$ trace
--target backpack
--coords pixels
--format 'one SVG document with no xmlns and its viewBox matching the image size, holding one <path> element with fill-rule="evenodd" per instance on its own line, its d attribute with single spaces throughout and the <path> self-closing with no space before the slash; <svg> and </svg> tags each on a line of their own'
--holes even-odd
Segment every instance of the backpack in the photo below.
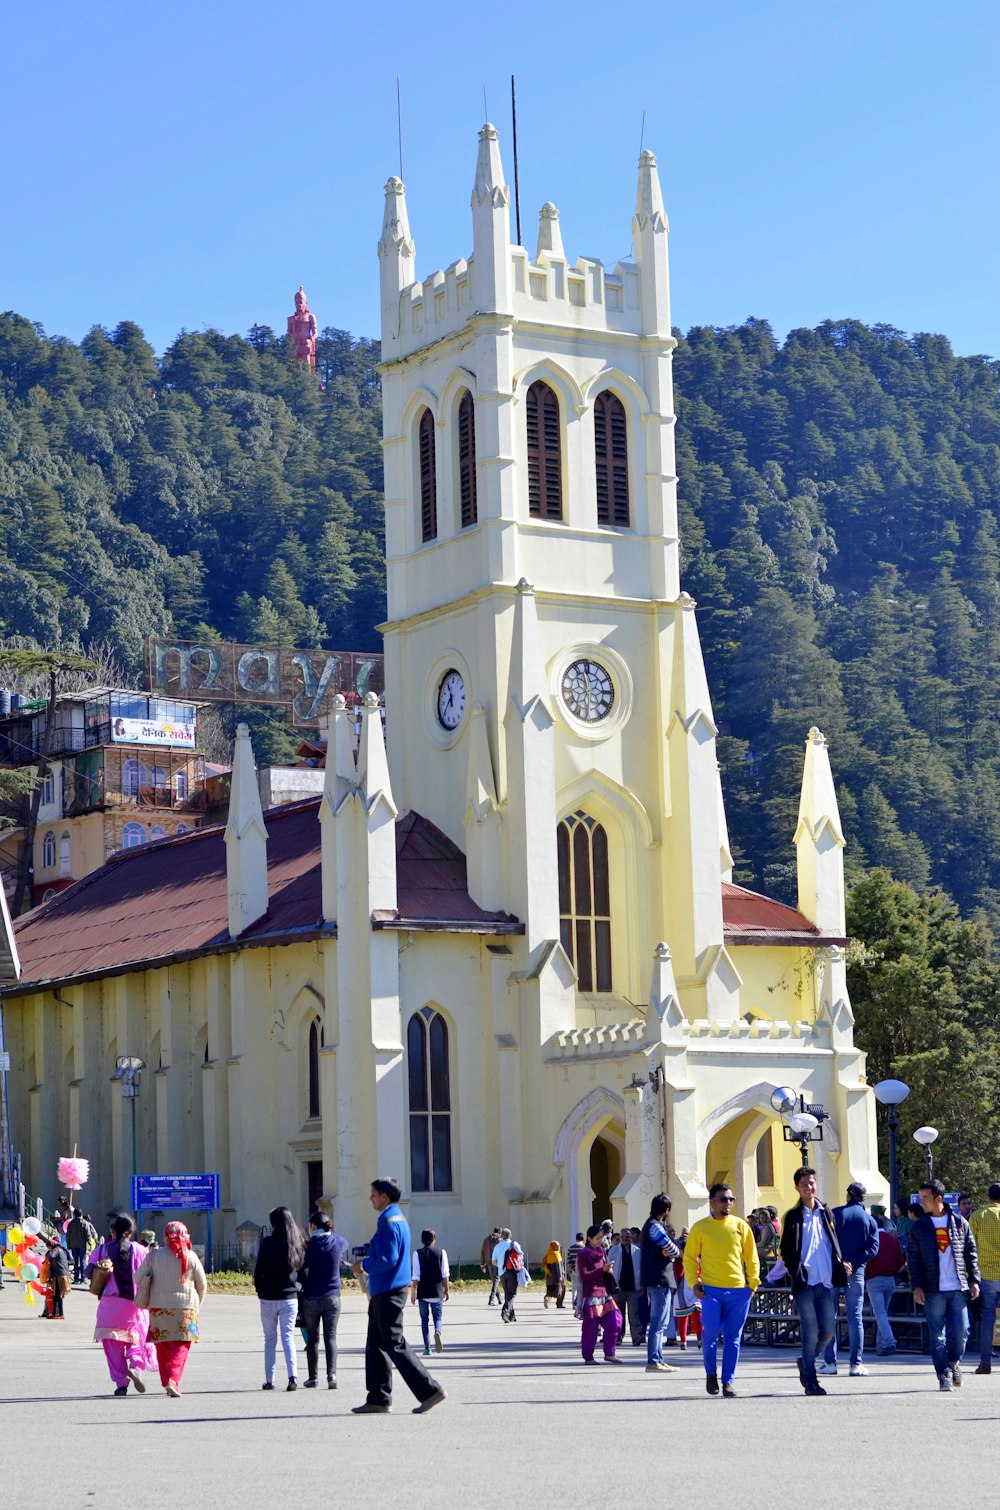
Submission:
<svg viewBox="0 0 1000 1510">
<path fill-rule="evenodd" d="M 508 1247 L 504 1255 L 503 1262 L 503 1267 L 505 1271 L 520 1271 L 521 1267 L 521 1258 L 515 1246 L 511 1243 Z"/>
</svg>

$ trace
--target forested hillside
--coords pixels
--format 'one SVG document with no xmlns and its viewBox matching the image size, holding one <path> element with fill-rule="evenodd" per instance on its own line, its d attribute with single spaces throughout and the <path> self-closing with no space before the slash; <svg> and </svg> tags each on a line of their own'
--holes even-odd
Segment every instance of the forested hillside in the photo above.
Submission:
<svg viewBox="0 0 1000 1510">
<path fill-rule="evenodd" d="M 968 915 L 980 910 L 1000 935 L 1000 756 L 996 740 L 1000 659 L 1000 366 L 981 357 L 956 358 L 945 339 L 844 322 L 794 332 L 779 346 L 765 321 L 730 330 L 695 329 L 679 341 L 675 370 L 684 585 L 698 599 L 739 879 L 785 897 L 794 895 L 792 836 L 804 735 L 815 722 L 829 735 L 854 874 L 878 863 L 918 888 L 943 885 Z M 143 635 L 152 631 L 375 649 L 384 606 L 378 345 L 328 328 L 317 343 L 322 390 L 267 328 L 243 338 L 184 332 L 158 362 L 136 325 L 94 331 L 79 345 L 47 337 L 25 318 L 0 316 L 0 635 L 33 637 L 46 647 L 109 640 L 126 666 L 139 671 Z"/>
</svg>

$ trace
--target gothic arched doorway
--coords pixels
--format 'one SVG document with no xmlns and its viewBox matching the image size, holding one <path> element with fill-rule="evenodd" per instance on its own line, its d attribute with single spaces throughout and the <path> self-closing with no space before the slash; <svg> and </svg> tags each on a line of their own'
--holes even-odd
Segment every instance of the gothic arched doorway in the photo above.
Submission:
<svg viewBox="0 0 1000 1510">
<path fill-rule="evenodd" d="M 599 1223 L 612 1215 L 611 1196 L 620 1182 L 622 1174 L 620 1151 L 611 1143 L 599 1136 L 594 1140 L 590 1153 L 590 1179 L 592 1206 L 592 1223 Z"/>
</svg>

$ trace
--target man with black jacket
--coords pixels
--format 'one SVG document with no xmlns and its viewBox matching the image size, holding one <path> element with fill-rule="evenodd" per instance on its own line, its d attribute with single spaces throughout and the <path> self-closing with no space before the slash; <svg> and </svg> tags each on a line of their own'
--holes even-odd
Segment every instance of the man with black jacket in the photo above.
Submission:
<svg viewBox="0 0 1000 1510">
<path fill-rule="evenodd" d="M 961 1362 L 969 1332 L 968 1303 L 979 1296 L 980 1275 L 976 1243 L 969 1224 L 944 1201 L 945 1185 L 936 1177 L 919 1186 L 922 1215 L 912 1223 L 907 1244 L 907 1262 L 914 1301 L 925 1308 L 932 1359 L 942 1393 L 961 1385 Z"/>
<path fill-rule="evenodd" d="M 834 1335 L 836 1288 L 845 1286 L 852 1271 L 851 1265 L 843 1261 L 833 1216 L 828 1207 L 816 1198 L 816 1171 L 806 1165 L 793 1176 L 800 1200 L 783 1218 L 780 1244 L 780 1255 L 787 1270 L 800 1322 L 802 1355 L 798 1362 L 800 1378 L 805 1394 L 812 1396 L 826 1395 L 826 1391 L 818 1382 L 815 1359 Z"/>
<path fill-rule="evenodd" d="M 867 1263 L 876 1257 L 879 1243 L 878 1228 L 874 1218 L 865 1208 L 866 1187 L 859 1182 L 852 1182 L 847 1188 L 847 1204 L 833 1209 L 833 1215 L 842 1258 L 851 1265 L 851 1274 L 844 1291 L 850 1350 L 850 1377 L 866 1376 L 868 1371 L 863 1362 L 864 1333 L 862 1319 Z M 825 1351 L 825 1360 L 818 1371 L 825 1374 L 837 1374 L 837 1342 L 835 1321 L 834 1334 Z M 835 1295 L 835 1313 L 839 1296 L 838 1291 Z"/>
</svg>

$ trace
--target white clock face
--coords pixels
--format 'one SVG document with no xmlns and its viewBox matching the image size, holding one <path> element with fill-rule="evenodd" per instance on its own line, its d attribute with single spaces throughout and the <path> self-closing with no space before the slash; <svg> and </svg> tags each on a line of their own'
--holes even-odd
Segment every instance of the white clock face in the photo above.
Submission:
<svg viewBox="0 0 1000 1510">
<path fill-rule="evenodd" d="M 451 669 L 445 673 L 439 685 L 437 697 L 437 717 L 442 727 L 449 732 L 455 730 L 463 718 L 466 705 L 466 690 L 463 677 L 457 670 Z"/>
<path fill-rule="evenodd" d="M 588 723 L 596 723 L 607 717 L 613 707 L 615 696 L 614 684 L 608 670 L 597 661 L 586 657 L 572 661 L 564 673 L 561 682 L 562 697 L 569 712 L 582 721 Z"/>
</svg>

